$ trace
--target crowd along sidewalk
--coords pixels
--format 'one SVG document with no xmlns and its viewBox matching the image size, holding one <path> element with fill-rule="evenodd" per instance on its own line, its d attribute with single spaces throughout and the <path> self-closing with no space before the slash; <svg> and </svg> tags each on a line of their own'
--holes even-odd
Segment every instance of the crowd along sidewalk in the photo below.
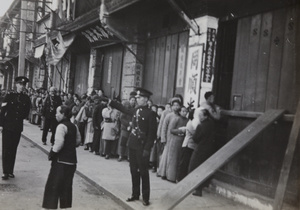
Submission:
<svg viewBox="0 0 300 210">
<path fill-rule="evenodd" d="M 85 150 L 83 146 L 77 148 L 78 165 L 76 173 L 93 184 L 95 186 L 99 188 L 109 195 L 126 209 L 133 209 L 138 210 L 147 208 L 151 209 L 151 203 L 158 202 L 161 196 L 171 189 L 176 184 L 162 179 L 156 176 L 157 175 L 150 170 L 149 172 L 150 176 L 151 195 L 150 193 L 150 206 L 146 207 L 142 205 L 142 200 L 131 202 L 126 202 L 126 199 L 131 196 L 131 179 L 129 167 L 129 162 L 127 161 L 118 162 L 116 158 L 106 159 L 98 155 L 95 155 Z M 202 197 L 190 195 L 177 205 L 174 209 L 178 210 L 183 209 L 188 209 L 193 210 L 193 209 L 226 210 L 246 210 L 251 208 L 235 202 L 205 190 Z M 41 140 L 42 132 L 38 126 L 31 124 L 26 120 L 24 120 L 24 130 L 22 135 L 25 139 L 30 141 L 47 154 L 51 148 L 50 140 L 51 132 L 48 135 L 47 145 L 43 145 Z"/>
</svg>

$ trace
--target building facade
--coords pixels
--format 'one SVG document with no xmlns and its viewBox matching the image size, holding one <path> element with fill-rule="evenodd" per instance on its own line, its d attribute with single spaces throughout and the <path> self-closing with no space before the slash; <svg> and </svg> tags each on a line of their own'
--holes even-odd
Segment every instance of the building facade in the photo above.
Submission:
<svg viewBox="0 0 300 210">
<path fill-rule="evenodd" d="M 154 93 L 152 99 L 155 104 L 166 104 L 175 93 L 183 95 L 185 105 L 193 102 L 195 108 L 201 103 L 205 92 L 212 90 L 216 96 L 216 102 L 225 110 L 216 130 L 218 145 L 220 148 L 251 123 L 261 113 L 269 109 L 285 109 L 291 117 L 279 121 L 268 129 L 218 171 L 214 176 L 218 183 L 224 183 L 250 191 L 266 200 L 261 202 L 263 207 L 272 201 L 277 185 L 283 159 L 300 93 L 299 49 L 300 45 L 300 9 L 298 1 L 294 0 L 281 1 L 277 0 L 214 1 L 206 0 L 83 0 L 50 1 L 26 2 L 31 11 L 32 26 L 28 28 L 32 35 L 28 36 L 26 63 L 25 74 L 29 76 L 31 81 L 30 86 L 34 88 L 56 86 L 60 91 L 82 94 L 89 88 L 102 89 L 108 97 L 126 99 L 135 87 L 144 87 Z M 298 205 L 300 193 L 299 147 L 297 147 L 289 178 L 285 199 L 289 204 Z M 8 55 L 6 46 L 6 56 L 2 56 L 0 68 L 5 78 L 3 85 L 6 89 L 13 88 L 13 78 L 17 74 L 18 54 L 12 49 Z M 17 21 L 20 14 L 21 2 L 16 0 L 8 11 L 8 16 L 2 17 L 1 27 L 4 33 L 12 30 L 13 21 Z M 3 40 L 7 36 L 2 36 L 1 45 L 18 42 Z"/>
</svg>

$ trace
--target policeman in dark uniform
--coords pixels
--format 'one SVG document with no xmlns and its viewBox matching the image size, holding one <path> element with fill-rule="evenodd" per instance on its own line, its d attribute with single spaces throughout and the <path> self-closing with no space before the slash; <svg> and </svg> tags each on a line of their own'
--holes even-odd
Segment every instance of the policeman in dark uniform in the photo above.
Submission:
<svg viewBox="0 0 300 210">
<path fill-rule="evenodd" d="M 149 205 L 150 191 L 150 184 L 148 167 L 149 165 L 150 152 L 156 137 L 157 127 L 156 118 L 156 114 L 152 110 L 147 107 L 147 102 L 152 94 L 151 92 L 142 88 L 137 88 L 136 94 L 137 108 L 132 111 L 126 110 L 123 106 L 123 109 L 116 101 L 111 101 L 110 104 L 113 107 L 120 110 L 122 112 L 133 115 L 132 122 L 132 130 L 129 136 L 128 142 L 129 154 L 130 169 L 132 180 L 132 188 L 133 192 L 131 197 L 126 200 L 129 202 L 139 200 L 140 192 L 140 181 L 142 178 L 142 189 L 143 205 L 147 206 Z"/>
<path fill-rule="evenodd" d="M 23 130 L 23 120 L 28 117 L 29 112 L 31 103 L 29 96 L 23 93 L 26 84 L 29 80 L 25 76 L 20 76 L 15 78 L 16 86 L 16 92 L 12 92 L 7 94 L 2 102 L 1 108 L 0 119 L 0 124 L 3 128 L 2 133 L 2 158 L 3 174 L 2 179 L 6 180 L 9 178 L 14 178 L 14 167 L 17 149 L 20 139 L 21 133 Z"/>
</svg>

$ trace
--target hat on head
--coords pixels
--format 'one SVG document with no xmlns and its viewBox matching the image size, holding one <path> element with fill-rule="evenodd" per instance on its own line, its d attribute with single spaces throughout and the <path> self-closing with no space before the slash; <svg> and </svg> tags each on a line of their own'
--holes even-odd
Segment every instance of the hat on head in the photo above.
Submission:
<svg viewBox="0 0 300 210">
<path fill-rule="evenodd" d="M 15 80 L 16 83 L 20 83 L 24 85 L 26 85 L 26 83 L 30 81 L 29 80 L 27 77 L 23 76 L 18 76 L 20 77 L 16 77 Z"/>
<path fill-rule="evenodd" d="M 207 91 L 209 92 L 206 92 L 204 96 L 206 100 L 212 95 L 213 95 L 213 92 L 211 91 Z"/>
<path fill-rule="evenodd" d="M 132 91 L 131 93 L 130 91 L 130 97 L 134 96 L 132 97 L 134 97 L 137 95 L 136 91 Z"/>
<path fill-rule="evenodd" d="M 135 97 L 141 97 L 139 96 L 144 97 L 148 97 L 149 98 L 152 94 L 153 93 L 143 88 L 137 87 L 136 88 L 136 93 L 137 93 Z"/>
</svg>

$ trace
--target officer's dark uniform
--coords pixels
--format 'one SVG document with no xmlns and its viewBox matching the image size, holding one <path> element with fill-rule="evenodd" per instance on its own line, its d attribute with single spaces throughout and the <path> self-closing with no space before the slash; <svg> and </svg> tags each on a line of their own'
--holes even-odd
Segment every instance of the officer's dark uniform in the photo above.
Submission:
<svg viewBox="0 0 300 210">
<path fill-rule="evenodd" d="M 137 107 L 134 111 L 127 110 L 119 106 L 116 102 L 113 101 L 109 104 L 113 107 L 125 113 L 133 115 L 132 122 L 132 131 L 129 136 L 128 142 L 129 154 L 130 169 L 132 180 L 132 197 L 127 199 L 127 201 L 131 201 L 138 200 L 140 195 L 140 179 L 142 179 L 142 187 L 143 205 L 149 205 L 150 191 L 150 184 L 148 167 L 149 165 L 150 152 L 156 137 L 157 128 L 156 115 L 147 105 L 141 107 Z M 138 88 L 136 97 L 142 96 L 149 98 L 152 93 L 142 88 Z"/>
<path fill-rule="evenodd" d="M 13 178 L 14 167 L 17 149 L 20 139 L 21 133 L 23 130 L 23 120 L 28 117 L 31 102 L 29 96 L 23 93 L 12 92 L 7 94 L 2 102 L 1 108 L 0 119 L 0 126 L 3 126 L 2 137 L 2 152 L 3 174 L 2 179 L 8 179 L 8 177 Z M 25 77 L 17 77 L 15 80 L 16 83 L 22 83 L 25 85 L 29 80 Z"/>
</svg>

